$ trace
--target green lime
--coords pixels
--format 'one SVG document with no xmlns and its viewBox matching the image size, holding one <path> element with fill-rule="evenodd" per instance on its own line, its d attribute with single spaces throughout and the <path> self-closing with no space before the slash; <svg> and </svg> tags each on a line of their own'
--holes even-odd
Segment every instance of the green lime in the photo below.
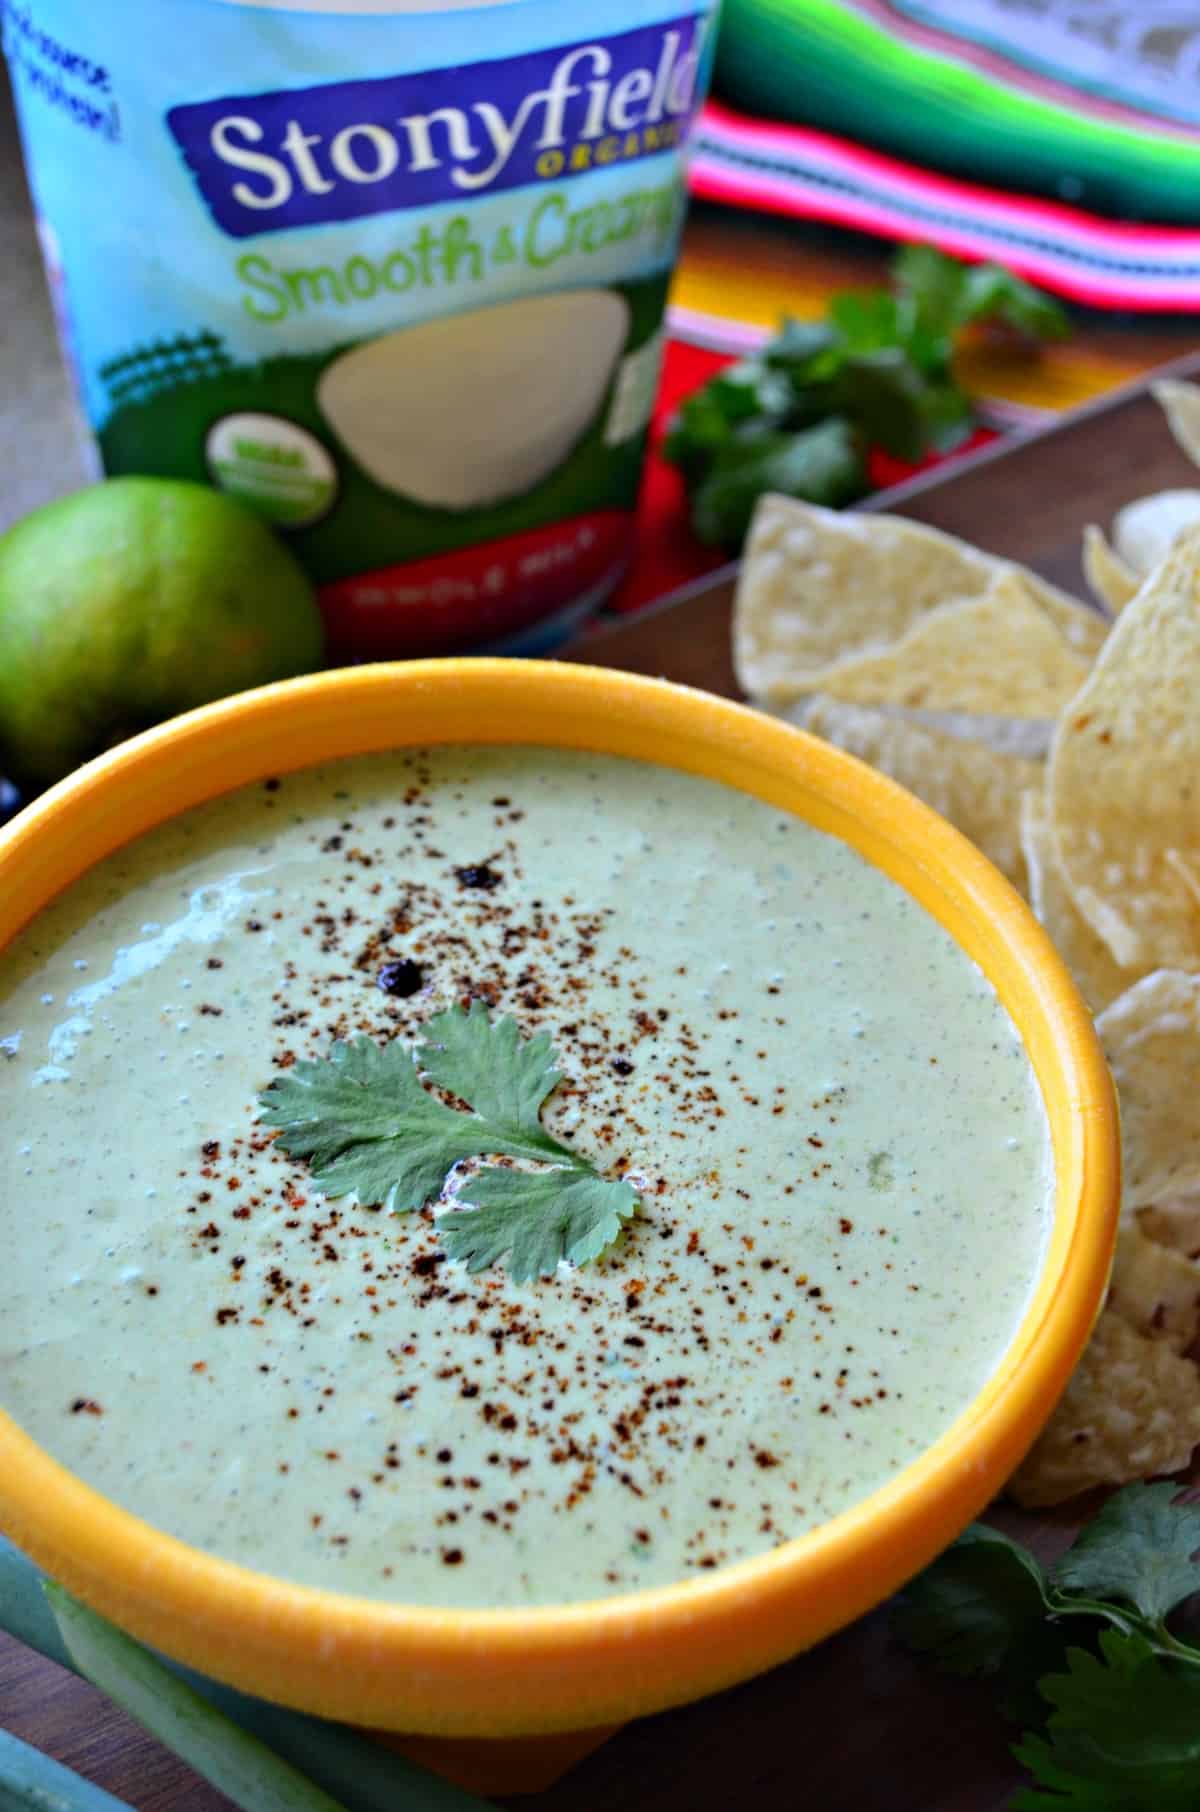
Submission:
<svg viewBox="0 0 1200 1812">
<path fill-rule="evenodd" d="M 238 691 L 312 670 L 322 662 L 323 630 L 313 588 L 294 557 L 254 513 L 199 483 L 123 476 L 42 507 L 0 537 L 0 772 L 24 787 L 46 785 L 105 748 L 171 715 Z"/>
</svg>

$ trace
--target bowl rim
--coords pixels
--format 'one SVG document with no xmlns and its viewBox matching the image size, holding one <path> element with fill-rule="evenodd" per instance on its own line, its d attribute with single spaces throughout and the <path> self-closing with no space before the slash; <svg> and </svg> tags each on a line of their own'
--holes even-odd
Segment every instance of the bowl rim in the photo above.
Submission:
<svg viewBox="0 0 1200 1812">
<path fill-rule="evenodd" d="M 52 1575 L 140 1639 L 235 1686 L 325 1716 L 438 1735 L 519 1735 L 597 1725 L 696 1698 L 779 1662 L 870 1608 L 945 1546 L 999 1489 L 1047 1419 L 1092 1328 L 1108 1284 L 1121 1173 L 1116 1100 L 1091 1017 L 1049 939 L 1013 888 L 965 838 L 897 784 L 828 744 L 740 704 L 669 682 L 586 665 L 466 657 L 335 670 L 237 695 L 158 726 L 71 775 L 0 830 L 0 949 L 72 879 L 150 827 L 236 786 L 347 755 L 441 741 L 585 748 L 693 771 L 773 802 L 849 842 L 918 899 L 984 969 L 1017 1025 L 1050 1118 L 1056 1180 L 1054 1220 L 1032 1296 L 1010 1345 L 983 1389 L 932 1445 L 860 1502 L 791 1542 L 693 1579 L 607 1598 L 528 1608 L 462 1610 L 391 1603 L 300 1585 L 203 1553 L 121 1509 L 57 1462 L 0 1409 L 0 1523 Z"/>
</svg>

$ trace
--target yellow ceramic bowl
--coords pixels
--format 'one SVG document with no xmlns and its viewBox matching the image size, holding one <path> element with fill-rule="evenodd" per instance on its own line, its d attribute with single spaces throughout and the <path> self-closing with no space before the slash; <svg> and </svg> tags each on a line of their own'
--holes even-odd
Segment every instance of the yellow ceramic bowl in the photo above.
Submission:
<svg viewBox="0 0 1200 1812">
<path fill-rule="evenodd" d="M 431 1735 L 505 1737 L 611 1723 L 710 1693 L 789 1657 L 877 1603 L 941 1549 L 1002 1485 L 1044 1423 L 1087 1338 L 1107 1283 L 1119 1188 L 1115 1100 L 1090 1018 L 1053 949 L 1016 894 L 974 847 L 912 797 L 854 760 L 782 724 L 711 696 L 613 672 L 563 665 L 463 659 L 338 671 L 240 696 L 180 718 L 121 747 L 57 787 L 0 834 L 0 945 L 79 874 L 127 840 L 217 793 L 315 762 L 407 744 L 506 742 L 593 749 L 684 768 L 743 790 L 843 838 L 910 892 L 986 971 L 1019 1030 L 1036 1072 L 1051 1123 L 1057 1182 L 1053 1233 L 1027 1314 L 987 1388 L 923 1455 L 855 1507 L 800 1539 L 692 1582 L 601 1601 L 530 1610 L 443 1611 L 385 1604 L 299 1586 L 217 1560 L 157 1531 L 95 1493 L 0 1415 L 0 1526 L 43 1567 L 130 1632 L 171 1655 L 244 1690 L 338 1719 Z"/>
</svg>

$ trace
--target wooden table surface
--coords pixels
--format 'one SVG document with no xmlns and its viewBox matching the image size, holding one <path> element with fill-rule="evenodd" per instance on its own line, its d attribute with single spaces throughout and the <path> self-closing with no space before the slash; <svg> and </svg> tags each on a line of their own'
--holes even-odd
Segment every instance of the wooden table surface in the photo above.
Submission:
<svg viewBox="0 0 1200 1812">
<path fill-rule="evenodd" d="M 1006 1752 L 1010 1736 L 993 1712 L 986 1690 L 946 1680 L 913 1663 L 890 1639 L 882 1610 L 783 1668 L 715 1699 L 628 1726 L 552 1788 L 523 1803 L 535 1812 L 643 1812 L 667 1805 L 695 1812 L 727 1812 L 734 1804 L 801 1805 L 823 1812 L 1000 1812 L 1018 1776 Z M 1175 447 L 1153 402 L 1143 393 L 1099 405 L 1010 452 L 983 454 L 940 483 L 916 482 L 889 500 L 889 507 L 1030 564 L 1069 588 L 1080 590 L 1078 547 L 1084 522 L 1107 522 L 1117 506 L 1149 490 L 1193 483 L 1198 475 Z M 0 1637 L 0 1724 L 99 1782 L 141 1812 L 219 1812 L 226 1803 L 83 1682 Z M 689 597 L 578 643 L 567 657 L 657 674 L 727 694 L 736 693 L 729 653 L 730 583 L 717 578 Z M 1043 1550 L 1063 1544 L 1073 1516 L 1035 1517 L 1004 1509 L 999 1519 Z"/>
</svg>

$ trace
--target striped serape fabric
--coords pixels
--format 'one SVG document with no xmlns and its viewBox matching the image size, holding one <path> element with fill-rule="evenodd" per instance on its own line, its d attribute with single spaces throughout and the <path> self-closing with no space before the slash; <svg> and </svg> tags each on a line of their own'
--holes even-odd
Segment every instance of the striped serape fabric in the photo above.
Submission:
<svg viewBox="0 0 1200 1812">
<path fill-rule="evenodd" d="M 695 139 L 694 194 L 730 205 L 832 223 L 893 239 L 924 239 L 960 256 L 997 259 L 1056 292 L 1092 307 L 1183 312 L 1200 311 L 1200 0 L 725 0 L 713 96 Z"/>
</svg>

